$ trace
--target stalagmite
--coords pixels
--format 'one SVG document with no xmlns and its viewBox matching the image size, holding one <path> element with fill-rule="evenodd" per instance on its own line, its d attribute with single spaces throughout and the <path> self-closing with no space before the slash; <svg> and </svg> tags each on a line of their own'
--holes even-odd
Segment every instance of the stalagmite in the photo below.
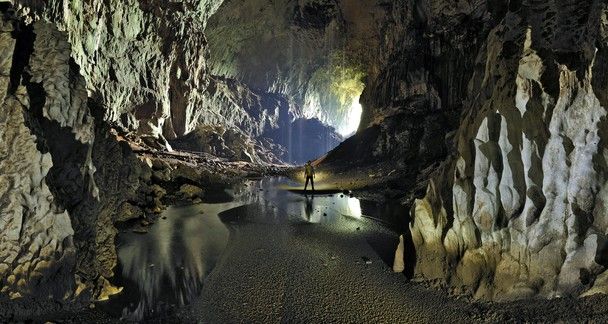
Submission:
<svg viewBox="0 0 608 324">
<path fill-rule="evenodd" d="M 405 270 L 404 253 L 404 242 L 403 235 L 399 235 L 399 243 L 397 248 L 395 252 L 393 267 L 393 271 L 399 273 L 403 272 Z"/>
</svg>

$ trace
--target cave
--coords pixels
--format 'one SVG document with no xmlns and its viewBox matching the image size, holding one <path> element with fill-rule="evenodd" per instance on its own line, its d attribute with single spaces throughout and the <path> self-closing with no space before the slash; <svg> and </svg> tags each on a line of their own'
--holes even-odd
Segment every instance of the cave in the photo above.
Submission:
<svg viewBox="0 0 608 324">
<path fill-rule="evenodd" d="M 326 322 L 346 323 L 473 322 L 608 322 L 608 148 L 604 147 L 608 133 L 608 5 L 606 1 L 450 0 L 122 0 L 0 0 L 0 323 L 139 323 Z"/>
</svg>

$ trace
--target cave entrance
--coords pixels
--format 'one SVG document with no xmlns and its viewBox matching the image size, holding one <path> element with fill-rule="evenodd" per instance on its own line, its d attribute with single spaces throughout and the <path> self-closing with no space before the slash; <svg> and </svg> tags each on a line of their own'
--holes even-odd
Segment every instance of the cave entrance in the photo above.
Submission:
<svg viewBox="0 0 608 324">
<path fill-rule="evenodd" d="M 281 161 L 294 164 L 300 164 L 323 156 L 357 131 L 364 108 L 360 102 L 367 74 L 370 37 L 361 26 L 369 26 L 370 22 L 362 18 L 357 11 L 344 11 L 344 7 L 336 3 L 288 0 L 272 1 L 236 1 L 226 0 L 210 18 L 205 30 L 209 46 L 208 64 L 212 82 L 207 91 L 208 103 L 206 109 L 209 113 L 199 119 L 200 128 L 205 128 L 203 139 L 216 137 L 215 142 L 225 146 L 209 153 L 217 154 L 232 147 L 240 147 L 231 158 L 272 162 Z M 249 140 L 254 141 L 253 149 L 244 144 Z M 210 147 L 217 144 L 205 143 Z"/>
<path fill-rule="evenodd" d="M 344 125 L 337 131 L 344 136 L 342 137 L 349 137 L 353 135 L 357 130 L 360 124 L 363 111 L 363 108 L 360 102 L 360 96 L 353 99 L 350 108 L 349 106 L 349 111 L 344 121 Z"/>
</svg>

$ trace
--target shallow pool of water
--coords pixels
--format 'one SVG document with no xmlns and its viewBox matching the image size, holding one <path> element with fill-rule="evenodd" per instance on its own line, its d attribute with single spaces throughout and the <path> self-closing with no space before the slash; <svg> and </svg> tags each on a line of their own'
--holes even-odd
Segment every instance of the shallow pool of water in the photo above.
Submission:
<svg viewBox="0 0 608 324">
<path fill-rule="evenodd" d="M 117 251 L 119 262 L 113 283 L 124 288 L 122 292 L 101 305 L 107 311 L 128 320 L 138 320 L 159 316 L 187 303 L 200 294 L 204 280 L 221 257 L 228 243 L 231 227 L 242 226 L 253 223 L 262 224 L 338 224 L 344 221 L 356 221 L 369 216 L 391 223 L 396 213 L 395 209 L 386 204 L 364 202 L 343 193 L 333 193 L 303 194 L 282 189 L 287 185 L 295 185 L 277 177 L 250 182 L 236 189 L 209 193 L 209 202 L 194 205 L 168 208 L 146 234 L 120 233 L 117 240 Z"/>
</svg>

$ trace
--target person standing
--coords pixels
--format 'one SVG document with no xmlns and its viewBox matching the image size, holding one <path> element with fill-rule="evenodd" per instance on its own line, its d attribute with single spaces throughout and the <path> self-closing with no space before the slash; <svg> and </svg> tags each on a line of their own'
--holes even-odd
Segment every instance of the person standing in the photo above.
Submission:
<svg viewBox="0 0 608 324">
<path fill-rule="evenodd" d="M 311 163 L 311 161 L 309 161 L 305 164 L 305 168 L 304 172 L 306 177 L 306 181 L 304 190 L 306 193 L 309 181 L 310 181 L 312 188 L 312 190 L 313 194 L 315 190 L 314 187 L 314 182 L 315 172 L 314 168 Z"/>
</svg>

